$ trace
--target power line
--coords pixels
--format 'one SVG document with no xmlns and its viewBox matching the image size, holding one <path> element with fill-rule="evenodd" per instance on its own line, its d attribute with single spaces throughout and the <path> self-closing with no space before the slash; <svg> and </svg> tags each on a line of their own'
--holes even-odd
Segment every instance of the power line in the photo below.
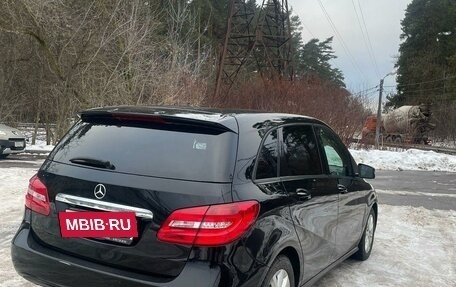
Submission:
<svg viewBox="0 0 456 287">
<path fill-rule="evenodd" d="M 366 26 L 364 21 L 364 17 L 363 16 L 364 27 L 366 31 L 366 35 L 364 32 L 361 22 L 354 0 L 351 0 L 353 7 L 357 20 L 363 39 L 363 40 L 371 61 L 376 71 L 378 78 L 380 78 L 381 77 L 379 71 L 377 63 L 372 51 L 371 50 L 371 45 L 369 45 L 368 40 L 368 35 L 367 26 Z M 362 13 L 361 7 L 360 9 L 361 13 Z M 367 33 L 367 38 L 366 36 Z"/>
<path fill-rule="evenodd" d="M 322 0 L 318 0 L 318 2 L 331 28 L 336 35 L 336 36 L 341 42 L 343 48 L 345 52 L 354 66 L 362 76 L 363 74 L 359 66 L 354 59 L 354 58 L 346 45 L 344 40 L 340 33 L 338 31 L 335 25 L 326 9 L 321 1 Z"/>
<path fill-rule="evenodd" d="M 377 90 L 379 87 L 379 85 L 376 85 L 376 86 L 369 88 L 368 88 L 364 90 L 359 91 L 355 93 L 352 94 L 355 95 L 356 95 L 368 92 L 375 89 L 376 90 L 371 92 L 375 92 L 379 90 Z"/>
<path fill-rule="evenodd" d="M 303 22 L 301 20 L 301 23 L 303 26 L 311 36 L 313 39 L 316 39 L 315 35 L 314 35 L 307 25 Z"/>
<path fill-rule="evenodd" d="M 412 90 L 407 90 L 406 93 L 412 93 L 423 92 L 437 90 L 443 90 L 444 88 L 444 87 L 435 87 L 433 88 L 420 89 Z M 456 88 L 456 86 L 450 86 L 445 88 L 445 90 L 449 90 L 448 93 L 451 93 L 450 89 Z M 388 91 L 396 91 L 392 89 L 391 89 Z"/>
<path fill-rule="evenodd" d="M 357 69 L 364 81 L 365 81 L 364 75 L 352 54 L 345 43 L 344 39 L 338 31 L 335 25 L 327 11 L 324 6 L 321 0 L 317 0 L 327 20 L 336 36 L 339 40 L 340 41 L 345 52 L 353 66 Z"/>
<path fill-rule="evenodd" d="M 411 97 L 409 98 L 416 97 L 425 97 L 429 96 L 433 97 L 442 96 L 447 96 L 451 97 L 452 95 L 451 93 L 447 93 L 431 94 L 433 93 L 423 94 L 416 93 L 414 94 L 407 94 L 406 97 Z M 393 93 L 396 91 L 390 90 L 386 90 L 384 92 L 389 93 Z M 418 90 L 414 92 L 421 92 Z"/>
<path fill-rule="evenodd" d="M 404 87 L 423 84 L 429 83 L 433 83 L 436 82 L 443 81 L 451 79 L 456 79 L 456 76 L 450 76 L 452 77 L 447 77 L 439 79 L 427 81 L 413 83 L 405 84 L 399 84 L 395 86 L 384 86 L 387 87 Z"/>
<path fill-rule="evenodd" d="M 370 50 L 370 55 L 372 56 L 374 64 L 378 77 L 382 77 L 380 75 L 377 61 L 375 57 L 375 53 L 373 51 L 372 43 L 370 37 L 367 27 L 362 7 L 359 0 L 357 0 L 358 4 L 364 26 L 366 33 L 367 38 Z"/>
<path fill-rule="evenodd" d="M 352 96 L 357 97 L 364 97 L 372 99 L 375 101 L 378 101 L 378 90 L 374 91 L 373 91 L 362 94 L 352 94 Z"/>
<path fill-rule="evenodd" d="M 436 94 L 424 95 L 419 94 L 411 95 L 410 95 L 406 98 L 408 99 L 415 98 L 413 99 L 419 98 L 417 99 L 421 98 L 425 99 L 430 98 L 434 99 L 438 101 L 452 101 L 456 102 L 456 98 L 452 98 L 452 96 L 446 93 L 444 94 L 440 94 L 434 95 Z M 443 98 L 444 96 L 447 98 Z M 438 98 L 441 97 L 443 97 L 442 98 Z"/>
</svg>

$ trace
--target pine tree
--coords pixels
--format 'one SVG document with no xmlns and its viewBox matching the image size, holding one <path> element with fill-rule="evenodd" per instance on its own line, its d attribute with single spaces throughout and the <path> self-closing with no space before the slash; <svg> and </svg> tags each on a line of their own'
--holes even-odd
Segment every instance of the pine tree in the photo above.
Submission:
<svg viewBox="0 0 456 287">
<path fill-rule="evenodd" d="M 304 45 L 298 50 L 297 69 L 299 76 L 311 76 L 315 75 L 325 80 L 332 82 L 341 87 L 345 87 L 343 74 L 338 68 L 334 68 L 331 64 L 330 61 L 336 58 L 332 46 L 333 36 L 323 41 L 316 39 L 312 39 Z"/>
<path fill-rule="evenodd" d="M 423 103 L 438 104 L 456 99 L 456 0 L 414 0 L 407 6 L 405 17 L 402 22 L 402 33 L 401 38 L 402 42 L 399 50 L 400 54 L 396 65 L 398 69 L 398 93 L 389 99 L 389 106 L 397 107 L 406 104 L 416 104 Z"/>
</svg>

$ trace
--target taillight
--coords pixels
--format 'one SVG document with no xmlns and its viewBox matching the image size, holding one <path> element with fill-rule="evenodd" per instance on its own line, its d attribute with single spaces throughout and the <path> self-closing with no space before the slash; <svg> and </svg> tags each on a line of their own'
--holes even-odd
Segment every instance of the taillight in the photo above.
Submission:
<svg viewBox="0 0 456 287">
<path fill-rule="evenodd" d="M 50 206 L 48 192 L 46 187 L 35 174 L 30 180 L 28 190 L 25 199 L 25 205 L 31 210 L 44 215 L 49 215 L 50 211 Z"/>
<path fill-rule="evenodd" d="M 115 113 L 111 116 L 115 119 L 123 121 L 132 121 L 147 122 L 159 124 L 165 124 L 166 122 L 164 119 L 158 116 L 148 115 L 127 114 L 120 114 L 122 113 L 117 114 Z"/>
<path fill-rule="evenodd" d="M 255 221 L 259 212 L 259 203 L 255 201 L 246 201 L 233 203 L 216 205 L 196 207 L 176 210 L 167 218 L 157 234 L 158 239 L 165 242 L 199 246 L 218 246 L 227 244 L 237 239 L 243 235 Z"/>
</svg>

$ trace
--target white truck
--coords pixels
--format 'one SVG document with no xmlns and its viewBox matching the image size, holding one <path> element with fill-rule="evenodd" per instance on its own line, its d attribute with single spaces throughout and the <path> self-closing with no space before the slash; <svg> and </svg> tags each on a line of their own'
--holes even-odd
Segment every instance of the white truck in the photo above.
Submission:
<svg viewBox="0 0 456 287">
<path fill-rule="evenodd" d="M 418 106 L 403 106 L 382 115 L 382 132 L 384 141 L 389 142 L 400 143 L 423 144 L 429 144 L 428 134 L 435 126 L 430 121 L 431 113 L 428 105 L 420 105 Z"/>
</svg>

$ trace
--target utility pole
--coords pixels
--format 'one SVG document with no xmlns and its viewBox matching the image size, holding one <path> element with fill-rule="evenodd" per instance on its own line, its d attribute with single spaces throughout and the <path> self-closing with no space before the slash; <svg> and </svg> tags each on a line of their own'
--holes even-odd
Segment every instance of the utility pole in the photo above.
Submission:
<svg viewBox="0 0 456 287">
<path fill-rule="evenodd" d="M 384 79 L 383 77 L 380 81 L 379 94 L 379 100 L 378 107 L 376 124 L 375 143 L 375 148 L 377 149 L 379 148 L 380 134 L 381 121 L 382 119 L 381 115 L 382 97 L 384 81 Z"/>
<path fill-rule="evenodd" d="M 397 72 L 398 71 L 393 71 L 384 76 L 380 81 L 379 90 L 379 99 L 377 115 L 376 127 L 375 140 L 375 148 L 378 149 L 379 147 L 380 137 L 380 133 L 382 117 L 381 113 L 382 103 L 382 97 L 383 91 L 384 79 L 389 76 L 395 75 Z"/>
</svg>

